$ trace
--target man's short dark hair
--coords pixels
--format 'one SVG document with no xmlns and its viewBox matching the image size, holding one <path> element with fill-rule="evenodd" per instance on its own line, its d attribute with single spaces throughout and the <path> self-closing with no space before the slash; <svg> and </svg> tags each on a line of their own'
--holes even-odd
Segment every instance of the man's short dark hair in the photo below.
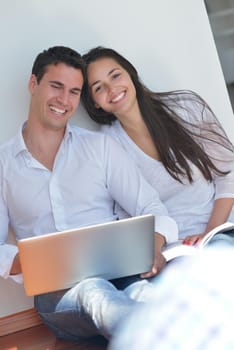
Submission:
<svg viewBox="0 0 234 350">
<path fill-rule="evenodd" d="M 38 84 L 40 82 L 43 76 L 46 72 L 49 65 L 56 65 L 60 63 L 64 63 L 68 66 L 81 70 L 84 76 L 84 62 L 80 54 L 76 51 L 68 47 L 62 46 L 54 46 L 38 54 L 35 60 L 32 69 L 32 73 L 36 76 Z"/>
</svg>

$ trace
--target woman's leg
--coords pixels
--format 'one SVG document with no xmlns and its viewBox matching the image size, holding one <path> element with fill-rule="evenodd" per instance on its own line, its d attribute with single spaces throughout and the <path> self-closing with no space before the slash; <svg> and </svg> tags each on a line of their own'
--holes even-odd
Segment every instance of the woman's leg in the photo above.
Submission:
<svg viewBox="0 0 234 350">
<path fill-rule="evenodd" d="M 214 246 L 225 245 L 229 245 L 234 246 L 234 230 L 229 230 L 231 231 L 222 232 L 217 234 L 208 242 L 208 246 Z"/>
</svg>

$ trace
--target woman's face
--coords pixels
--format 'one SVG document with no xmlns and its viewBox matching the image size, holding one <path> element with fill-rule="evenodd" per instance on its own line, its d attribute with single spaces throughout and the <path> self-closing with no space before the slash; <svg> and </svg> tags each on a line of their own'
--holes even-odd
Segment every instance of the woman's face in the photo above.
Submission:
<svg viewBox="0 0 234 350">
<path fill-rule="evenodd" d="M 89 88 L 93 100 L 95 104 L 96 108 L 101 108 L 107 112 L 114 114 L 118 119 L 118 116 L 123 116 L 131 111 L 135 106 L 137 104 L 135 87 L 128 73 L 118 62 L 111 58 L 105 57 L 106 58 L 101 58 L 89 64 L 87 71 Z"/>
</svg>

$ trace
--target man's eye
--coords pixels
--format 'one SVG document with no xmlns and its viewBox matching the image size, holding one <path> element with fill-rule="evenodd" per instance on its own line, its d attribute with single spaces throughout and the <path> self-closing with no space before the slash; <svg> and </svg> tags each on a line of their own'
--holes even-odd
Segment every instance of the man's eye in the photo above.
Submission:
<svg viewBox="0 0 234 350">
<path fill-rule="evenodd" d="M 76 90 L 72 90 L 71 92 L 72 94 L 77 96 L 80 95 L 80 91 Z"/>
<path fill-rule="evenodd" d="M 52 84 L 51 83 L 51 87 L 52 87 L 56 89 L 58 89 L 62 87 L 60 85 Z"/>
</svg>

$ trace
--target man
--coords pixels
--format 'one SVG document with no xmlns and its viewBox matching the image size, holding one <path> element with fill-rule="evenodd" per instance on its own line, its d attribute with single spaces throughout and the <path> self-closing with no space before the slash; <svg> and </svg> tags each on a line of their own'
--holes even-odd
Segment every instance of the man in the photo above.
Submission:
<svg viewBox="0 0 234 350">
<path fill-rule="evenodd" d="M 152 277 L 166 264 L 161 253 L 161 248 L 166 241 L 177 240 L 177 227 L 174 221 L 168 217 L 167 211 L 152 188 L 146 183 L 125 153 L 117 144 L 106 136 L 72 126 L 67 123 L 78 107 L 83 83 L 83 62 L 80 55 L 72 49 L 64 47 L 53 47 L 39 54 L 34 62 L 29 83 L 29 90 L 31 95 L 28 118 L 17 136 L 0 147 L 0 176 L 1 182 L 0 205 L 0 276 L 9 277 L 19 281 L 21 270 L 17 247 L 6 243 L 9 222 L 13 229 L 17 239 L 103 222 L 117 219 L 114 209 L 116 202 L 132 216 L 150 213 L 156 215 L 155 232 L 155 260 L 151 270 L 142 277 Z M 113 284 L 101 279 L 87 279 L 71 289 L 37 296 L 35 300 L 35 305 L 44 322 L 61 338 L 71 340 L 101 334 L 109 338 L 119 322 L 129 311 L 137 300 L 137 294 L 142 301 L 143 292 L 151 288 L 145 279 L 130 285 L 131 280 L 127 281 L 128 287 L 124 290 L 117 290 Z"/>
</svg>

